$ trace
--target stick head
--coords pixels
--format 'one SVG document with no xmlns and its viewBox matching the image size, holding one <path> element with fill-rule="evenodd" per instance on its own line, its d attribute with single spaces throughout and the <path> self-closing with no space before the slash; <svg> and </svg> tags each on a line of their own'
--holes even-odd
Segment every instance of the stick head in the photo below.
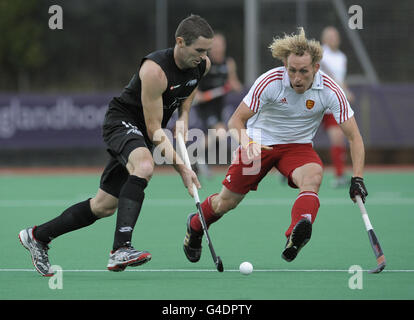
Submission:
<svg viewBox="0 0 414 320">
<path fill-rule="evenodd" d="M 223 264 L 221 259 L 218 255 L 216 262 L 216 267 L 219 272 L 223 272 L 224 270 Z"/>
<path fill-rule="evenodd" d="M 371 274 L 374 273 L 379 273 L 384 269 L 386 265 L 385 260 L 384 262 L 378 265 L 375 269 L 371 270 L 370 270 L 367 272 Z"/>
</svg>

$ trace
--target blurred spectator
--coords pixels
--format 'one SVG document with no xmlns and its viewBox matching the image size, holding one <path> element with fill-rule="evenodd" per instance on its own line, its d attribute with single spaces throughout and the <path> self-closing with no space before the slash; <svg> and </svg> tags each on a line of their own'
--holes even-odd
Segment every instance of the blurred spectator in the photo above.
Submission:
<svg viewBox="0 0 414 320">
<path fill-rule="evenodd" d="M 236 64 L 233 58 L 226 56 L 226 39 L 224 35 L 220 33 L 215 33 L 212 48 L 209 53 L 209 57 L 211 61 L 211 67 L 209 73 L 202 79 L 198 88 L 198 92 L 195 98 L 195 103 L 198 103 L 197 110 L 198 115 L 203 123 L 203 128 L 207 134 L 208 129 L 215 129 L 215 135 L 207 135 L 207 139 L 199 142 L 206 148 L 215 148 L 218 139 L 220 146 L 226 146 L 227 138 L 227 129 L 223 115 L 223 110 L 225 106 L 226 94 L 231 91 L 241 92 L 243 87 L 237 75 Z M 198 169 L 200 174 L 206 176 L 210 175 L 208 168 L 201 159 L 201 155 L 198 155 Z M 219 152 L 227 152 L 227 148 L 224 150 L 219 150 Z M 207 163 L 207 154 L 205 163 Z"/>
<path fill-rule="evenodd" d="M 342 87 L 350 104 L 354 101 L 354 96 L 347 86 L 345 80 L 347 69 L 347 56 L 339 49 L 340 45 L 340 36 L 338 31 L 335 27 L 329 26 L 323 29 L 321 37 L 324 52 L 323 53 L 323 58 L 321 61 L 321 70 L 323 71 L 336 81 L 340 87 Z M 335 179 L 333 183 L 333 187 L 339 187 L 346 186 L 348 182 L 344 174 L 346 159 L 346 144 L 344 135 L 331 112 L 329 111 L 325 113 L 322 123 L 331 143 L 330 152 L 331 159 L 334 169 Z"/>
</svg>

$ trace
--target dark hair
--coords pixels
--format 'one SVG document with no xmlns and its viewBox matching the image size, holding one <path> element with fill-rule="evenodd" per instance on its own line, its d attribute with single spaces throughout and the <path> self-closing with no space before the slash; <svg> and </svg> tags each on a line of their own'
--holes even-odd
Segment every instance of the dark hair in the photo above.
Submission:
<svg viewBox="0 0 414 320">
<path fill-rule="evenodd" d="M 211 27 L 205 19 L 197 15 L 190 14 L 190 16 L 181 21 L 176 30 L 175 37 L 181 37 L 184 39 L 186 46 L 190 45 L 197 39 L 201 36 L 205 38 L 210 39 L 214 37 L 214 33 Z"/>
</svg>

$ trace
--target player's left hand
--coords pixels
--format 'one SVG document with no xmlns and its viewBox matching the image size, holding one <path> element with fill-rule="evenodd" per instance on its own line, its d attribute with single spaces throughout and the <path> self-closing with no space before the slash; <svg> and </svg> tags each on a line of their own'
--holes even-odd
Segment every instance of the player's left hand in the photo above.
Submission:
<svg viewBox="0 0 414 320">
<path fill-rule="evenodd" d="M 253 141 L 250 141 L 248 145 L 245 147 L 248 159 L 253 159 L 259 157 L 261 153 L 262 149 L 268 150 L 272 150 L 272 147 L 267 146 L 259 144 Z"/>
<path fill-rule="evenodd" d="M 180 172 L 181 177 L 185 186 L 187 189 L 190 196 L 194 198 L 193 187 L 193 183 L 199 190 L 201 187 L 201 185 L 194 171 L 187 168 L 188 167 L 183 166 L 181 171 Z"/>
<path fill-rule="evenodd" d="M 360 195 L 363 202 L 365 203 L 365 200 L 368 194 L 368 192 L 364 184 L 364 182 L 363 178 L 359 177 L 353 177 L 351 178 L 351 182 L 350 191 L 349 189 L 350 196 L 354 203 L 355 202 L 356 202 L 355 196 L 358 195 Z"/>
</svg>

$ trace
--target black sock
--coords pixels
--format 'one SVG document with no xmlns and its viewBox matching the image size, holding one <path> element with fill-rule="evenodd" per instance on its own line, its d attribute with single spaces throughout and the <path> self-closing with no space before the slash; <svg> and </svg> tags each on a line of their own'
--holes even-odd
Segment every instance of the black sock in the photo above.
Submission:
<svg viewBox="0 0 414 320">
<path fill-rule="evenodd" d="M 45 243 L 49 243 L 53 239 L 65 233 L 73 231 L 90 225 L 98 219 L 91 210 L 89 199 L 88 200 L 78 203 L 72 206 L 67 209 L 59 216 L 45 223 L 34 228 L 33 233 L 35 239 Z"/>
<path fill-rule="evenodd" d="M 113 251 L 114 251 L 123 246 L 128 245 L 131 241 L 133 229 L 134 228 L 139 215 L 144 198 L 144 190 L 147 185 L 147 180 L 133 175 L 130 175 L 120 191 L 118 206 L 117 219 L 113 247 Z"/>
</svg>

